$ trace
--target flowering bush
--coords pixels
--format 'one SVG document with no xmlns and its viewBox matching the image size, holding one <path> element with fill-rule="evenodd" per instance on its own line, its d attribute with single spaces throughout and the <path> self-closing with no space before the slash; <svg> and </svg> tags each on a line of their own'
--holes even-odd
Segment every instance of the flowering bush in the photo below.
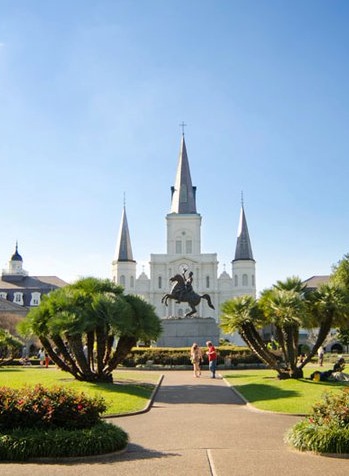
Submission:
<svg viewBox="0 0 349 476">
<path fill-rule="evenodd" d="M 349 427 L 349 388 L 345 388 L 340 394 L 333 394 L 329 393 L 324 395 L 323 401 L 313 407 L 313 412 L 309 420 L 310 422 L 319 426 L 324 425 L 337 425 L 340 427 Z"/>
<path fill-rule="evenodd" d="M 340 394 L 325 394 L 322 402 L 316 404 L 310 416 L 299 422 L 287 432 L 286 441 L 301 451 L 313 451 L 319 453 L 336 453 L 338 454 L 349 453 L 349 388 L 345 388 Z"/>
<path fill-rule="evenodd" d="M 77 393 L 72 390 L 61 387 L 45 388 L 41 385 L 38 385 L 33 388 L 25 387 L 18 389 L 13 389 L 5 387 L 0 388 L 0 431 L 16 428 L 32 427 L 41 428 L 58 428 L 75 429 L 90 428 L 100 421 L 100 415 L 107 410 L 103 398 L 92 398 L 87 396 L 83 393 Z"/>
</svg>

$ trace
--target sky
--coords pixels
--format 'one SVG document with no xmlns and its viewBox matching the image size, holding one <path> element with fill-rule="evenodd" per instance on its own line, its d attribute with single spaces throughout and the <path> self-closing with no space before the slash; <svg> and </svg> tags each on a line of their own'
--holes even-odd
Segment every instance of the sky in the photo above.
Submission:
<svg viewBox="0 0 349 476">
<path fill-rule="evenodd" d="M 308 277 L 330 273 L 333 265 L 349 252 L 349 177 L 349 2 L 345 0 L 73 0 L 0 0 L 0 191 L 2 199 L 0 242 L 0 266 L 6 269 L 17 240 L 24 267 L 31 275 L 55 275 L 69 282 L 83 276 L 109 278 L 125 199 L 134 258 L 138 264 L 138 274 L 147 269 L 151 253 L 166 253 L 166 215 L 170 212 L 171 190 L 175 179 L 181 135 L 180 123 L 185 122 L 185 136 L 193 185 L 197 187 L 197 211 L 202 215 L 202 253 L 217 253 L 220 271 L 230 272 L 235 250 L 242 192 L 256 269 L 258 292 L 290 276 Z"/>
</svg>

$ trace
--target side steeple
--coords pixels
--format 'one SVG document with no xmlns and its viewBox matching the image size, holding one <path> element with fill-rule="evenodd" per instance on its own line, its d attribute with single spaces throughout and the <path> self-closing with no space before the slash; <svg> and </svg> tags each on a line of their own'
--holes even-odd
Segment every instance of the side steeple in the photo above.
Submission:
<svg viewBox="0 0 349 476">
<path fill-rule="evenodd" d="M 112 262 L 112 278 L 115 283 L 122 285 L 127 293 L 134 292 L 135 288 L 136 268 L 136 262 L 133 258 L 132 248 L 131 243 L 125 205 L 124 203 L 116 248 L 114 258 Z"/>
<path fill-rule="evenodd" d="M 122 215 L 118 239 L 116 247 L 115 256 L 115 261 L 134 261 L 133 256 L 131 243 L 126 212 L 126 208 L 124 204 Z"/>
<path fill-rule="evenodd" d="M 196 208 L 196 187 L 192 186 L 191 176 L 190 171 L 184 135 L 184 132 L 182 136 L 175 184 L 171 189 L 172 196 L 171 197 L 171 213 L 184 214 L 193 214 L 197 213 Z"/>
<path fill-rule="evenodd" d="M 248 295 L 256 296 L 255 263 L 253 256 L 250 238 L 244 209 L 243 198 L 241 204 L 240 216 L 234 261 L 233 259 L 232 264 L 233 288 L 233 296 Z"/>
<path fill-rule="evenodd" d="M 243 201 L 242 201 L 240 213 L 240 217 L 238 231 L 236 247 L 235 252 L 235 256 L 234 261 L 241 260 L 250 260 L 254 261 L 252 249 L 250 240 L 246 218 L 244 208 Z"/>
</svg>

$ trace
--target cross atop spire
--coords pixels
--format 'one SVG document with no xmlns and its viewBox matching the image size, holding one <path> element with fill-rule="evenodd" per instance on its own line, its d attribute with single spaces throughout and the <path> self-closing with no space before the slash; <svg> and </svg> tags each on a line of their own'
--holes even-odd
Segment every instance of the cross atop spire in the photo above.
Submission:
<svg viewBox="0 0 349 476">
<path fill-rule="evenodd" d="M 184 122 L 183 120 L 181 124 L 178 125 L 182 128 L 182 135 L 183 137 L 185 133 L 184 132 L 184 128 L 188 125 L 184 123 Z"/>
</svg>

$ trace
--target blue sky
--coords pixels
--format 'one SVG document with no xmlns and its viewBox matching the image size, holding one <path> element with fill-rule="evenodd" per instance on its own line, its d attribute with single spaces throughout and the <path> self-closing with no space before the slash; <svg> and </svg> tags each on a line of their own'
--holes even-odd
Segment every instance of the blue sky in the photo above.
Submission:
<svg viewBox="0 0 349 476">
<path fill-rule="evenodd" d="M 257 288 L 261 290 L 286 277 L 298 274 L 302 279 L 325 273 L 349 251 L 348 187 L 349 71 L 349 3 L 345 0 L 220 0 L 127 0 L 0 0 L 0 151 L 2 214 L 0 238 L 0 265 L 5 268 L 18 240 L 25 267 L 32 275 L 55 275 L 67 280 L 89 275 L 109 277 L 125 197 L 134 257 L 141 272 L 152 254 L 166 252 L 166 215 L 170 210 L 170 187 L 174 184 L 181 134 L 179 123 L 185 121 L 187 147 L 193 184 L 197 186 L 197 208 L 202 217 L 202 252 L 217 252 L 221 270 L 230 271 L 235 248 L 242 189 L 251 240 L 257 267 Z"/>
</svg>

